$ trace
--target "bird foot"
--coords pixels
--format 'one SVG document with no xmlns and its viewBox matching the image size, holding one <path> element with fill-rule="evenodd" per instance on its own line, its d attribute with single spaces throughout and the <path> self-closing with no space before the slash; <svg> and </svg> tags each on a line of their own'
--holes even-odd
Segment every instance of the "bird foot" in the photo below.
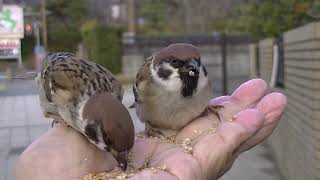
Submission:
<svg viewBox="0 0 320 180">
<path fill-rule="evenodd" d="M 61 119 L 54 119 L 51 124 L 52 129 L 56 123 L 62 124 L 63 125 L 67 127 L 70 127 L 70 125 L 69 125 L 64 121 Z"/>
<path fill-rule="evenodd" d="M 160 139 L 160 142 L 165 143 L 175 143 L 176 136 L 177 132 L 172 130 L 163 130 L 152 128 L 151 129 L 150 127 L 145 129 L 145 133 L 146 137 L 152 137 Z"/>
<path fill-rule="evenodd" d="M 215 105 L 213 106 L 208 106 L 202 114 L 201 117 L 206 116 L 208 116 L 208 114 L 212 113 L 216 115 L 217 115 L 217 116 L 220 122 L 221 120 L 221 119 L 218 112 L 219 109 L 225 107 L 221 105 Z"/>
<path fill-rule="evenodd" d="M 162 138 L 160 137 L 165 137 L 165 135 L 159 130 L 154 128 L 148 127 L 146 127 L 145 130 L 145 134 L 149 137 L 153 136 L 151 137 L 157 137 Z"/>
</svg>

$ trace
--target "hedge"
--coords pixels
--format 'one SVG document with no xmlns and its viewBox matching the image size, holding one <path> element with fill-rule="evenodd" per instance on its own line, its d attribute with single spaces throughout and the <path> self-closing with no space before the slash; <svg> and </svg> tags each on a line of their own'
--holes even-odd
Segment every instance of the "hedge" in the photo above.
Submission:
<svg viewBox="0 0 320 180">
<path fill-rule="evenodd" d="M 79 30 L 72 28 L 71 28 L 67 30 L 65 29 L 61 29 L 54 31 L 49 31 L 48 38 L 48 46 L 49 44 L 48 51 L 51 52 L 56 52 L 65 51 L 72 52 L 76 52 L 78 45 L 81 41 L 81 34 Z"/>
<path fill-rule="evenodd" d="M 121 28 L 116 27 L 112 27 L 98 24 L 94 22 L 89 22 L 84 24 L 81 30 L 82 39 L 84 44 L 88 51 L 89 59 L 105 67 L 115 74 L 119 73 L 121 70 L 121 32 L 122 32 Z"/>
</svg>

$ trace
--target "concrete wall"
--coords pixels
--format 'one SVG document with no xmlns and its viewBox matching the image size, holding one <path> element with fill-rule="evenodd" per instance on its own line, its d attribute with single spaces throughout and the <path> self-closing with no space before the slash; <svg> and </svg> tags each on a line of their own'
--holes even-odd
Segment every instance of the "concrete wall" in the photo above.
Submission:
<svg viewBox="0 0 320 180">
<path fill-rule="evenodd" d="M 269 140 L 269 142 L 273 150 L 277 164 L 285 180 L 320 180 L 320 87 L 320 23 L 313 23 L 302 27 L 295 29 L 284 34 L 284 47 L 285 65 L 284 69 L 285 73 L 284 89 L 276 89 L 287 95 L 288 99 L 288 107 L 279 125 Z M 259 43 L 261 55 L 260 63 L 261 77 L 267 81 L 270 79 L 272 64 L 271 56 L 272 58 L 271 40 L 267 39 Z"/>
<path fill-rule="evenodd" d="M 259 62 L 260 74 L 261 78 L 262 78 L 268 82 L 270 81 L 271 77 L 273 61 L 273 45 L 274 39 L 272 38 L 268 38 L 270 39 L 266 39 L 259 42 L 258 46 L 259 50 L 259 54 L 258 56 Z"/>
</svg>

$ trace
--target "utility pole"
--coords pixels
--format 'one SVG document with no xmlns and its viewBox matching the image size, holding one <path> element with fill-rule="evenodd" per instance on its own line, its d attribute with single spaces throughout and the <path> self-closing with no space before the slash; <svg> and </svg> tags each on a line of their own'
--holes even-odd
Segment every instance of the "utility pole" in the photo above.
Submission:
<svg viewBox="0 0 320 180">
<path fill-rule="evenodd" d="M 136 28 L 135 30 L 136 26 L 135 28 L 136 23 L 134 22 L 136 22 L 135 15 L 135 1 L 133 0 L 129 0 L 127 1 L 128 3 L 127 2 L 128 8 L 128 32 L 134 34 L 135 34 Z"/>
<path fill-rule="evenodd" d="M 47 49 L 47 33 L 46 18 L 46 5 L 45 0 L 40 0 L 40 4 L 41 8 L 40 13 L 41 20 L 42 36 L 43 45 L 46 51 Z"/>
</svg>

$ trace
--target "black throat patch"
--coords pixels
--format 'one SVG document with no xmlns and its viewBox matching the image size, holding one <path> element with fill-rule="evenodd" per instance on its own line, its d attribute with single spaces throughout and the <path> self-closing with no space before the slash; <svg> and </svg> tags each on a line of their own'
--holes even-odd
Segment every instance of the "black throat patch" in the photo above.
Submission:
<svg viewBox="0 0 320 180">
<path fill-rule="evenodd" d="M 182 83 L 182 87 L 181 92 L 182 96 L 186 98 L 191 97 L 196 92 L 198 83 L 199 76 L 190 76 L 189 74 L 185 73 L 180 73 L 179 71 L 181 81 Z"/>
</svg>

